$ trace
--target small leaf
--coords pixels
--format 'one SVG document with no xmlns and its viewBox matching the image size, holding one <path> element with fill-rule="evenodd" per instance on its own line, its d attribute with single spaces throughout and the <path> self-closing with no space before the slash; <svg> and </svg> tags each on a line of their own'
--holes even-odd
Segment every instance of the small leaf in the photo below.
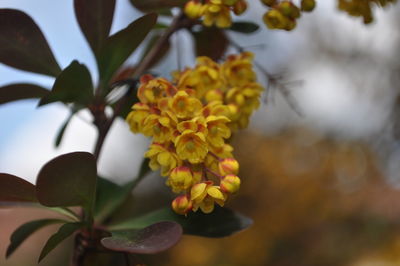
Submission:
<svg viewBox="0 0 400 266">
<path fill-rule="evenodd" d="M 17 248 L 31 235 L 40 229 L 48 225 L 54 224 L 57 223 L 64 223 L 65 221 L 57 219 L 43 219 L 41 220 L 31 221 L 22 225 L 15 230 L 12 234 L 10 238 L 10 243 L 7 249 L 6 254 L 6 258 L 10 257 Z"/>
<path fill-rule="evenodd" d="M 107 248 L 115 251 L 132 253 L 137 254 L 155 254 L 166 250 L 172 247 L 180 240 L 182 233 L 182 229 L 180 225 L 174 222 L 163 221 L 163 222 L 156 223 L 140 230 L 118 231 L 112 232 L 112 236 L 102 239 L 101 243 Z"/>
<path fill-rule="evenodd" d="M 99 177 L 97 183 L 97 189 L 95 211 L 95 218 L 98 222 L 102 222 L 113 214 L 128 198 L 131 193 L 132 189 L 144 178 L 150 169 L 148 166 L 149 159 L 145 159 L 142 164 L 138 176 L 133 180 L 122 186 L 120 186 L 110 181 L 103 178 Z"/>
<path fill-rule="evenodd" d="M 60 145 L 63 138 L 65 132 L 71 120 L 75 114 L 78 110 L 79 109 L 73 109 L 67 118 L 64 122 L 62 126 L 60 128 L 56 136 L 56 138 L 54 144 L 54 145 L 56 148 Z"/>
<path fill-rule="evenodd" d="M 81 29 L 92 50 L 96 56 L 100 50 L 108 36 L 111 28 L 115 7 L 115 0 L 74 0 L 74 4 L 75 14 Z"/>
<path fill-rule="evenodd" d="M 8 174 L 0 173 L 0 201 L 5 202 L 37 202 L 35 190 L 35 186 L 21 178 Z"/>
<path fill-rule="evenodd" d="M 42 259 L 46 257 L 49 253 L 63 241 L 71 235 L 77 230 L 83 226 L 83 224 L 81 223 L 67 223 L 63 225 L 62 225 L 57 232 L 50 237 L 43 248 L 39 257 L 39 258 L 38 262 L 42 261 Z"/>
<path fill-rule="evenodd" d="M 153 13 L 154 14 L 148 14 L 132 22 L 129 26 L 113 35 L 108 38 L 99 53 L 98 64 L 101 80 L 103 85 L 107 85 L 116 71 L 128 58 L 135 50 L 151 30 L 157 21 L 157 15 Z"/>
<path fill-rule="evenodd" d="M 42 32 L 30 16 L 21 11 L 12 9 L 0 9 L 0 62 L 15 68 L 27 71 L 53 76 L 57 76 L 61 70 Z"/>
<path fill-rule="evenodd" d="M 165 12 L 166 9 L 169 9 L 173 7 L 182 7 L 186 4 L 187 0 L 130 0 L 133 6 L 143 12 Z"/>
<path fill-rule="evenodd" d="M 25 83 L 22 83 L 18 84 L 13 84 L 2 87 L 0 87 L 0 104 L 3 104 L 19 100 L 38 98 L 40 98 L 47 94 L 50 91 L 46 89 L 37 85 Z"/>
<path fill-rule="evenodd" d="M 85 105 L 89 103 L 93 97 L 93 86 L 91 76 L 89 71 L 85 65 L 81 64 L 74 60 L 68 67 L 64 69 L 56 79 L 52 89 L 47 95 L 42 98 L 39 104 L 39 106 L 54 102 L 59 101 L 66 103 L 72 103 L 70 102 L 79 103 Z"/>
<path fill-rule="evenodd" d="M 185 234 L 209 237 L 225 237 L 245 229 L 251 225 L 252 221 L 251 219 L 231 210 L 226 208 L 216 207 L 212 213 L 208 214 L 204 214 L 199 211 L 195 213 L 189 213 L 187 217 L 176 214 L 169 208 L 164 208 L 144 215 L 140 217 L 131 219 L 116 225 L 111 226 L 110 229 L 115 230 L 124 230 L 142 228 L 158 221 L 174 221 L 180 224 L 183 228 Z"/>
<path fill-rule="evenodd" d="M 55 207 L 82 206 L 89 209 L 92 206 L 95 194 L 95 188 L 97 175 L 96 162 L 95 158 L 91 153 L 83 152 L 75 152 L 71 153 L 65 154 L 55 158 L 44 165 L 38 175 L 36 189 L 38 199 L 41 204 L 50 207 Z"/>
<path fill-rule="evenodd" d="M 207 28 L 203 27 L 200 31 L 196 32 L 192 32 L 195 42 L 195 51 L 197 56 L 207 56 L 216 61 L 222 58 L 229 44 L 229 40 L 227 39 L 226 35 L 223 30 L 214 27 L 212 28 Z"/>
<path fill-rule="evenodd" d="M 260 27 L 256 24 L 251 22 L 243 21 L 239 22 L 234 22 L 230 28 L 228 29 L 230 30 L 241 33 L 248 34 L 256 32 Z"/>
</svg>

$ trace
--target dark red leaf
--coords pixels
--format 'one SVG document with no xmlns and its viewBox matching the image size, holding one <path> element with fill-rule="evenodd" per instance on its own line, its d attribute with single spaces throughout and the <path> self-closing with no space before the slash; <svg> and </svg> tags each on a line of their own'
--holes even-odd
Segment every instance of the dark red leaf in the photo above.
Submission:
<svg viewBox="0 0 400 266">
<path fill-rule="evenodd" d="M 28 71 L 53 76 L 57 76 L 61 70 L 42 32 L 30 16 L 21 11 L 12 9 L 0 9 L 0 62 L 15 68 Z"/>
<path fill-rule="evenodd" d="M 5 202 L 37 202 L 35 191 L 35 186 L 21 178 L 8 174 L 0 173 L 0 201 Z"/>
<path fill-rule="evenodd" d="M 216 28 L 207 28 L 203 27 L 200 31 L 196 32 L 192 32 L 195 40 L 195 51 L 197 56 L 207 56 L 216 61 L 222 58 L 229 44 L 229 40 L 227 39 L 226 35 L 223 30 Z"/>
<path fill-rule="evenodd" d="M 18 84 L 11 84 L 0 88 L 0 104 L 2 104 L 14 101 L 28 99 L 36 98 L 40 98 L 47 94 L 50 91 L 46 89 L 37 85 L 25 83 L 22 83 Z"/>
<path fill-rule="evenodd" d="M 108 36 L 111 28 L 115 7 L 115 0 L 75 0 L 74 2 L 75 14 L 81 29 L 93 52 L 97 55 Z"/>
<path fill-rule="evenodd" d="M 36 190 L 38 199 L 41 204 L 48 207 L 54 207 L 83 206 L 89 208 L 93 203 L 95 195 L 95 189 L 97 174 L 96 162 L 94 157 L 91 153 L 83 152 L 75 152 L 73 153 L 65 154 L 55 158 L 44 165 L 40 171 L 37 180 Z"/>
<path fill-rule="evenodd" d="M 163 221 L 151 225 L 140 230 L 120 231 L 111 232 L 113 236 L 102 239 L 101 243 L 107 248 L 115 251 L 132 253 L 137 254 L 155 254 L 167 250 L 176 244 L 180 239 L 182 235 L 182 228 L 178 223 L 167 221 Z"/>
</svg>

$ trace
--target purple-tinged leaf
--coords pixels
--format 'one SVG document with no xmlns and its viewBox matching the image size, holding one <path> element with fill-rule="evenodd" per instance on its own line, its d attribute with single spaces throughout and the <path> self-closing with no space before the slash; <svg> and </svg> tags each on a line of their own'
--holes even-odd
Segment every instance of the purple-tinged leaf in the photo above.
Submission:
<svg viewBox="0 0 400 266">
<path fill-rule="evenodd" d="M 92 50 L 96 56 L 100 50 L 108 36 L 111 28 L 115 7 L 115 0 L 74 0 L 74 4 L 75 14 L 80 27 Z"/>
<path fill-rule="evenodd" d="M 56 79 L 52 89 L 48 94 L 41 99 L 39 105 L 43 105 L 54 102 L 59 101 L 66 103 L 76 103 L 84 105 L 88 104 L 93 98 L 93 86 L 91 76 L 89 71 L 85 65 L 81 64 L 74 60 L 69 66 L 64 69 Z"/>
<path fill-rule="evenodd" d="M 209 214 L 205 214 L 199 211 L 194 213 L 190 213 L 186 216 L 176 214 L 169 208 L 165 208 L 151 212 L 140 217 L 136 217 L 114 225 L 110 226 L 110 230 L 125 230 L 142 228 L 158 221 L 173 221 L 179 223 L 183 228 L 185 234 L 193 235 L 216 238 L 229 236 L 245 229 L 252 225 L 252 221 L 250 218 L 226 208 L 216 207 L 213 212 Z"/>
<path fill-rule="evenodd" d="M 136 49 L 155 25 L 157 20 L 157 15 L 153 13 L 152 14 L 148 14 L 134 21 L 124 29 L 109 37 L 99 53 L 98 60 L 98 64 L 102 86 L 107 86 L 113 75 Z"/>
<path fill-rule="evenodd" d="M 0 62 L 15 68 L 23 70 L 51 76 L 57 76 L 61 70 L 42 32 L 30 16 L 21 11 L 12 9 L 0 9 Z"/>
<path fill-rule="evenodd" d="M 11 84 L 6 86 L 0 87 L 0 104 L 3 104 L 19 100 L 29 99 L 40 98 L 47 94 L 50 91 L 46 89 L 37 85 L 25 83 L 22 83 L 18 84 Z"/>
<path fill-rule="evenodd" d="M 107 248 L 115 251 L 132 253 L 137 254 L 155 254 L 167 250 L 176 244 L 180 239 L 182 235 L 182 228 L 178 223 L 167 221 L 163 221 L 151 225 L 140 230 L 118 231 L 112 232 L 112 236 L 102 239 L 101 243 Z"/>
<path fill-rule="evenodd" d="M 15 230 L 12 234 L 10 238 L 10 243 L 7 249 L 6 254 L 6 258 L 10 257 L 17 248 L 31 235 L 45 226 L 57 223 L 65 223 L 65 221 L 57 219 L 43 219 L 41 220 L 37 220 L 28 222 L 22 225 Z"/>
<path fill-rule="evenodd" d="M 130 0 L 133 6 L 143 12 L 155 12 L 164 11 L 165 9 L 169 9 L 175 7 L 182 7 L 186 4 L 187 0 Z"/>
<path fill-rule="evenodd" d="M 55 207 L 82 206 L 89 209 L 92 206 L 95 195 L 95 189 L 97 174 L 96 161 L 94 157 L 91 153 L 83 152 L 75 152 L 71 153 L 65 154 L 55 158 L 44 165 L 40 171 L 37 180 L 36 191 L 39 202 L 43 205 L 49 207 Z"/>
<path fill-rule="evenodd" d="M 207 56 L 216 61 L 220 59 L 224 56 L 226 49 L 228 48 L 229 42 L 224 31 L 220 29 L 216 28 L 209 28 L 203 27 L 200 31 L 192 32 L 195 42 L 195 50 L 196 56 Z"/>
<path fill-rule="evenodd" d="M 50 237 L 43 248 L 39 257 L 39 262 L 41 261 L 55 248 L 63 241 L 70 236 L 84 225 L 83 223 L 67 223 L 63 225 L 62 225 L 57 232 Z"/>
<path fill-rule="evenodd" d="M 35 186 L 21 178 L 8 174 L 0 173 L 0 202 L 37 202 L 35 191 Z"/>
</svg>

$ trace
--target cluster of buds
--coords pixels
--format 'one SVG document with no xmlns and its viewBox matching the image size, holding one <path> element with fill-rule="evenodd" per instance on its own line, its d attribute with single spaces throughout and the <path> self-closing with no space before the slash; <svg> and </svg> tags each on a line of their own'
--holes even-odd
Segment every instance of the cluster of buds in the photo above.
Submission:
<svg viewBox="0 0 400 266">
<path fill-rule="evenodd" d="M 233 131 L 247 126 L 249 116 L 260 105 L 260 96 L 263 89 L 261 85 L 256 82 L 256 75 L 252 67 L 253 54 L 245 52 L 241 54 L 228 56 L 227 60 L 220 65 L 207 57 L 198 57 L 196 67 L 175 72 L 173 83 L 163 78 L 155 78 L 149 75 L 142 76 L 138 93 L 139 103 L 134 104 L 126 119 L 132 131 L 141 133 L 152 138 L 152 142 L 145 156 L 150 159 L 149 167 L 153 170 L 161 170 L 161 175 L 167 177 L 166 183 L 174 193 L 182 193 L 172 203 L 173 210 L 180 214 L 185 214 L 191 210 L 196 211 L 200 208 L 205 213 L 213 212 L 214 203 L 223 206 L 229 195 L 236 192 L 240 186 L 240 180 L 238 176 L 239 165 L 232 155 L 233 147 L 227 143 Z"/>
<path fill-rule="evenodd" d="M 273 29 L 279 29 L 288 31 L 293 30 L 296 26 L 296 20 L 301 16 L 301 12 L 310 12 L 315 9 L 316 4 L 316 0 L 301 0 L 300 7 L 291 1 L 267 0 L 261 0 L 261 2 L 270 8 L 263 17 L 264 22 L 268 28 Z"/>
<path fill-rule="evenodd" d="M 186 3 L 184 9 L 184 13 L 190 18 L 194 19 L 198 19 L 203 18 L 203 25 L 209 27 L 215 25 L 220 28 L 226 28 L 232 25 L 231 11 L 236 15 L 240 15 L 246 11 L 247 7 L 247 2 L 243 0 L 191 0 Z"/>
<path fill-rule="evenodd" d="M 384 7 L 388 5 L 390 3 L 394 3 L 398 0 L 339 0 L 338 5 L 339 9 L 347 12 L 349 15 L 359 17 L 363 17 L 364 24 L 368 24 L 372 22 L 373 20 L 372 5 L 374 4 L 378 6 Z"/>
</svg>

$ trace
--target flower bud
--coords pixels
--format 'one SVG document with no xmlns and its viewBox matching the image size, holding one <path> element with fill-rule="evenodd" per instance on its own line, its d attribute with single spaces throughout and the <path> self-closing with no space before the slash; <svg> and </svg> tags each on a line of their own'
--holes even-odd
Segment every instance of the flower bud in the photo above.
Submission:
<svg viewBox="0 0 400 266">
<path fill-rule="evenodd" d="M 234 193 L 238 191 L 240 187 L 241 181 L 239 177 L 235 175 L 231 174 L 227 175 L 222 179 L 220 183 L 220 187 L 221 191 L 228 193 Z"/>
<path fill-rule="evenodd" d="M 275 6 L 273 5 L 277 4 L 277 0 L 261 0 L 262 3 L 267 6 L 270 7 Z"/>
<path fill-rule="evenodd" d="M 234 175 L 238 174 L 239 169 L 239 165 L 238 161 L 233 158 L 227 158 L 221 160 L 218 165 L 219 171 L 221 175 L 225 175 L 234 174 Z"/>
<path fill-rule="evenodd" d="M 194 0 L 190 0 L 192 1 L 187 2 L 184 8 L 184 12 L 189 18 L 196 19 L 201 17 L 203 13 L 203 5 L 199 2 Z"/>
<path fill-rule="evenodd" d="M 291 2 L 289 1 L 282 1 L 278 6 L 278 10 L 286 17 L 291 19 L 295 19 L 300 17 L 300 11 L 298 7 Z"/>
<path fill-rule="evenodd" d="M 240 0 L 235 3 L 233 7 L 233 11 L 235 15 L 240 15 L 244 13 L 247 9 L 247 2 L 243 0 Z"/>
<path fill-rule="evenodd" d="M 192 208 L 192 201 L 186 196 L 188 195 L 181 195 L 183 196 L 179 196 L 172 201 L 172 209 L 177 213 L 183 215 L 187 214 Z"/>
<path fill-rule="evenodd" d="M 316 4 L 315 0 L 302 0 L 301 3 L 301 10 L 306 12 L 310 12 L 313 11 L 316 5 Z"/>
<path fill-rule="evenodd" d="M 178 193 L 181 191 L 188 189 L 192 184 L 193 180 L 193 176 L 191 172 L 190 168 L 189 168 L 185 166 L 180 166 L 173 169 L 170 176 L 168 180 L 169 185 L 171 186 L 174 192 Z"/>
</svg>

